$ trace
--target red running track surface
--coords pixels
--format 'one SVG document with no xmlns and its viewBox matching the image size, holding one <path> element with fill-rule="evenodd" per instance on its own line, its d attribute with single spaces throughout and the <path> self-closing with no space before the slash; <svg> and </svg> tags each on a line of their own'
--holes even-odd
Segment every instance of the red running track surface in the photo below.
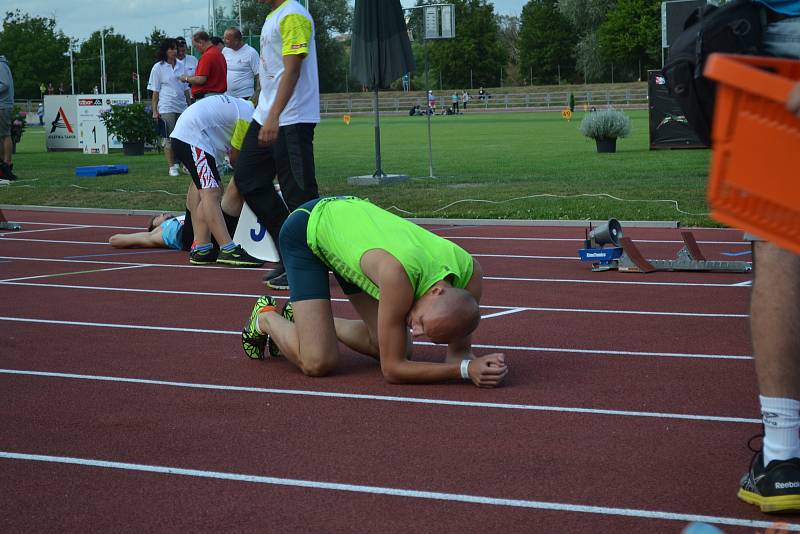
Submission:
<svg viewBox="0 0 800 534">
<path fill-rule="evenodd" d="M 160 250 L 115 250 L 104 244 L 112 233 L 138 230 L 147 217 L 65 212 L 7 211 L 7 218 L 24 223 L 24 231 L 0 234 L 0 530 L 5 532 L 60 531 L 451 532 L 680 532 L 689 521 L 704 519 L 729 532 L 763 531 L 774 519 L 735 499 L 738 480 L 751 458 L 745 442 L 760 429 L 747 320 L 750 274 L 593 272 L 576 259 L 583 229 L 485 226 L 432 228 L 477 256 L 486 273 L 482 323 L 473 339 L 478 353 L 505 351 L 512 371 L 506 386 L 482 391 L 464 383 L 397 387 L 384 382 L 376 362 L 343 349 L 341 366 L 327 379 L 307 379 L 284 360 L 249 361 L 242 355 L 238 334 L 256 296 L 262 293 L 261 270 L 189 266 L 185 253 Z M 669 258 L 681 247 L 679 230 L 624 228 L 648 257 Z M 704 229 L 694 233 L 710 260 L 749 250 L 737 231 Z M 444 349 L 422 341 L 415 348 L 415 358 L 440 361 Z M 334 283 L 334 310 L 353 316 Z"/>
</svg>

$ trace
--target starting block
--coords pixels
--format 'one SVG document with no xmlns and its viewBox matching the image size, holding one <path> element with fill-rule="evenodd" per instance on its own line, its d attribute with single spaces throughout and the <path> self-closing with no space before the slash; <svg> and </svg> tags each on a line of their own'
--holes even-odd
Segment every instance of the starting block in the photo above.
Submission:
<svg viewBox="0 0 800 534">
<path fill-rule="evenodd" d="M 752 264 L 743 261 L 707 260 L 690 231 L 682 231 L 681 235 L 684 245 L 678 253 L 676 259 L 646 259 L 631 238 L 623 237 L 621 227 L 615 219 L 611 219 L 607 224 L 599 227 L 587 235 L 584 248 L 579 250 L 580 260 L 585 261 L 592 261 L 592 272 L 613 270 L 632 273 L 649 273 L 659 271 L 708 271 L 741 273 L 752 271 Z M 603 247 L 607 244 L 616 245 L 611 247 Z"/>
<path fill-rule="evenodd" d="M 242 246 L 247 253 L 261 260 L 272 262 L 277 262 L 281 260 L 274 242 L 264 226 L 258 220 L 251 208 L 244 202 L 239 220 L 233 238 L 234 241 Z"/>
</svg>

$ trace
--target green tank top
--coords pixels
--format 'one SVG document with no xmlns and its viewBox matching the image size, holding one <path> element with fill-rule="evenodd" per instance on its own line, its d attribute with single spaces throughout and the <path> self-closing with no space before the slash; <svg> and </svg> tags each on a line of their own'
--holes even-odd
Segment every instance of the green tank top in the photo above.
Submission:
<svg viewBox="0 0 800 534">
<path fill-rule="evenodd" d="M 310 250 L 331 269 L 376 299 L 380 297 L 380 290 L 361 270 L 360 261 L 364 253 L 373 249 L 383 249 L 397 259 L 404 267 L 414 292 L 415 299 L 420 298 L 437 282 L 451 275 L 453 287 L 464 288 L 470 280 L 473 270 L 473 260 L 470 254 L 455 244 L 372 204 L 368 201 L 352 197 L 331 197 L 323 199 L 316 204 L 311 212 L 307 228 L 307 240 Z"/>
</svg>

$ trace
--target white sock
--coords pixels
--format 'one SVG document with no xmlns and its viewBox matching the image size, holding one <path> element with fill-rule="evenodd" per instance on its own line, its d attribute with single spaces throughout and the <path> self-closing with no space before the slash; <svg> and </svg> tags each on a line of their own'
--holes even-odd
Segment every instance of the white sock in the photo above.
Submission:
<svg viewBox="0 0 800 534">
<path fill-rule="evenodd" d="M 793 399 L 759 396 L 760 401 L 765 434 L 763 442 L 763 453 L 765 466 L 774 460 L 783 460 L 800 457 L 800 401 Z"/>
</svg>

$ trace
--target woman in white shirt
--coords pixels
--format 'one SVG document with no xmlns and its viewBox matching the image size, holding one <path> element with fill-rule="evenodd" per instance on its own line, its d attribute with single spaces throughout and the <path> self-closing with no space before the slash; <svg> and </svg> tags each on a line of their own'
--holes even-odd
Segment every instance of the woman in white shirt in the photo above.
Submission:
<svg viewBox="0 0 800 534">
<path fill-rule="evenodd" d="M 160 133 L 165 139 L 164 146 L 165 154 L 169 167 L 169 176 L 179 176 L 179 164 L 175 162 L 170 140 L 170 135 L 180 115 L 187 107 L 190 101 L 190 94 L 188 85 L 179 81 L 179 77 L 185 73 L 183 63 L 177 60 L 177 40 L 170 38 L 162 40 L 158 54 L 159 61 L 152 67 L 147 89 L 152 91 L 152 113 L 155 120 L 159 121 Z"/>
</svg>

